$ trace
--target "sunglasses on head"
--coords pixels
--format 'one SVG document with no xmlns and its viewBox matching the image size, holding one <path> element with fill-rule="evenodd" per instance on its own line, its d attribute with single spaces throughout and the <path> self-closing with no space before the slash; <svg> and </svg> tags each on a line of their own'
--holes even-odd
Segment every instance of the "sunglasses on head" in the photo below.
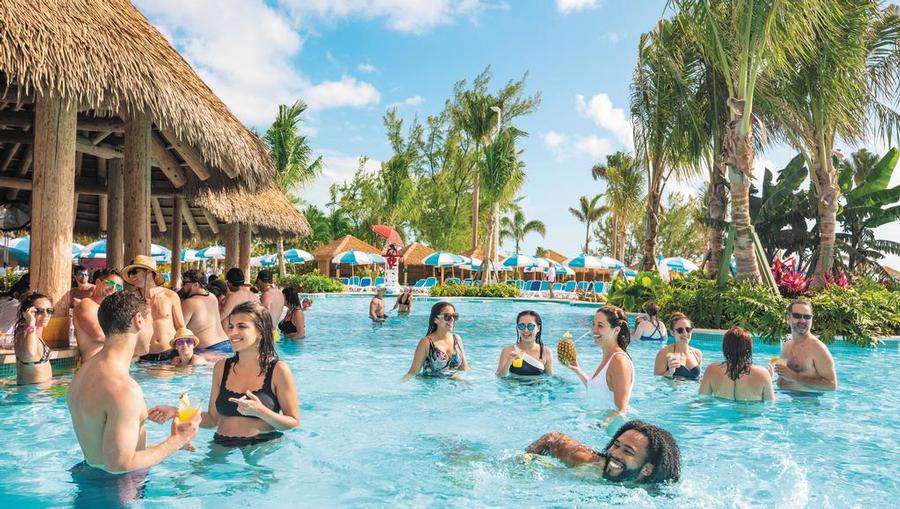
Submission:
<svg viewBox="0 0 900 509">
<path fill-rule="evenodd" d="M 458 321 L 459 319 L 459 314 L 455 313 L 449 314 L 451 313 L 445 313 L 441 316 L 445 322 Z"/>
<path fill-rule="evenodd" d="M 181 339 L 176 339 L 175 344 L 175 348 L 186 346 L 193 346 L 194 342 L 193 339 L 187 338 L 179 338 Z"/>
<path fill-rule="evenodd" d="M 807 314 L 792 312 L 791 315 L 794 319 L 798 319 L 811 320 L 813 316 L 812 314 Z"/>
<path fill-rule="evenodd" d="M 675 332 L 679 334 L 690 333 L 692 332 L 693 328 L 691 327 L 680 327 L 675 329 Z"/>
<path fill-rule="evenodd" d="M 109 288 L 114 288 L 116 292 L 120 291 L 124 288 L 122 284 L 119 284 L 114 281 L 110 279 L 105 281 L 107 282 L 106 283 Z"/>
<path fill-rule="evenodd" d="M 49 307 L 47 308 L 35 308 L 35 314 L 38 315 L 45 315 L 49 316 L 53 315 L 55 311 L 53 307 Z"/>
<path fill-rule="evenodd" d="M 529 331 L 533 331 L 537 328 L 536 324 L 532 323 L 527 324 L 523 323 L 519 323 L 517 326 L 518 330 L 523 331 L 527 329 Z"/>
</svg>

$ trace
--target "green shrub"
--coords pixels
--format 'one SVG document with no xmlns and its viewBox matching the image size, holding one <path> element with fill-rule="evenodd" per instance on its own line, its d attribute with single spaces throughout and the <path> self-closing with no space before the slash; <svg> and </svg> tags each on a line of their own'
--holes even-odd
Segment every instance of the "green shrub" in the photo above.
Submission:
<svg viewBox="0 0 900 509">
<path fill-rule="evenodd" d="M 320 293 L 343 292 L 345 288 L 343 284 L 337 279 L 321 275 L 317 273 L 310 273 L 301 275 L 289 274 L 282 276 L 276 276 L 277 283 L 280 287 L 285 288 L 291 286 L 297 287 L 299 292 L 306 293 Z"/>
<path fill-rule="evenodd" d="M 469 297 L 495 297 L 497 298 L 516 297 L 520 296 L 520 292 L 517 287 L 507 284 L 496 284 L 485 286 L 473 286 L 457 284 L 438 284 L 430 289 L 430 295 L 436 297 L 464 296 Z"/>
<path fill-rule="evenodd" d="M 631 282 L 616 277 L 611 283 L 607 299 L 607 303 L 631 312 L 640 312 L 646 303 L 651 302 L 659 303 L 668 299 L 670 285 L 660 278 L 659 273 L 651 272 L 638 272 Z"/>
<path fill-rule="evenodd" d="M 743 282 L 730 284 L 724 292 L 713 294 L 719 297 L 709 302 L 711 308 L 718 299 L 722 304 L 722 328 L 726 329 L 735 326 L 745 329 L 769 342 L 779 342 L 789 331 L 786 319 L 786 311 L 789 301 L 774 293 L 765 286 Z"/>
<path fill-rule="evenodd" d="M 858 285 L 848 288 L 842 288 L 835 286 L 829 286 L 809 299 L 813 305 L 815 317 L 812 331 L 824 341 L 831 341 L 836 336 L 842 336 L 849 342 L 872 347 L 878 343 L 877 336 L 895 335 L 900 333 L 900 296 L 882 287 L 875 287 L 867 285 Z"/>
</svg>

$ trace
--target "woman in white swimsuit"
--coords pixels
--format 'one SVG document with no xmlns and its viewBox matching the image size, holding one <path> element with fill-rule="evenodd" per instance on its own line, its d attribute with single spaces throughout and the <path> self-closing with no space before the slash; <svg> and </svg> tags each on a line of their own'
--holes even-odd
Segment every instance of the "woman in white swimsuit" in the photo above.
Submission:
<svg viewBox="0 0 900 509">
<path fill-rule="evenodd" d="M 587 375 L 576 362 L 568 365 L 578 376 L 585 385 L 590 396 L 605 408 L 614 408 L 606 420 L 627 412 L 634 381 L 634 365 L 626 351 L 631 339 L 627 318 L 623 310 L 615 306 L 604 306 L 595 313 L 592 330 L 595 343 L 603 349 L 603 357 L 592 377 Z"/>
</svg>

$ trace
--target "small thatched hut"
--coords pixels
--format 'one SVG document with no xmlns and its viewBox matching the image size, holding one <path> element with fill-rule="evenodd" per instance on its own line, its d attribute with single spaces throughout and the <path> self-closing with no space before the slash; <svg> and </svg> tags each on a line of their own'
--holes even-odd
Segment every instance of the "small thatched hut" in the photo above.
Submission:
<svg viewBox="0 0 900 509">
<path fill-rule="evenodd" d="M 402 271 L 401 279 L 404 285 L 410 284 L 410 281 L 414 282 L 418 279 L 430 276 L 432 272 L 431 268 L 424 265 L 424 259 L 435 252 L 435 250 L 423 244 L 416 242 L 407 245 L 401 250 L 399 263 Z"/>
<path fill-rule="evenodd" d="M 332 275 L 331 267 L 334 265 L 339 273 L 343 267 L 345 273 L 350 273 L 350 267 L 337 265 L 331 263 L 332 258 L 340 253 L 351 250 L 355 250 L 368 253 L 381 254 L 381 250 L 351 235 L 346 235 L 318 248 L 312 253 L 317 263 L 319 273 L 328 276 Z"/>
</svg>

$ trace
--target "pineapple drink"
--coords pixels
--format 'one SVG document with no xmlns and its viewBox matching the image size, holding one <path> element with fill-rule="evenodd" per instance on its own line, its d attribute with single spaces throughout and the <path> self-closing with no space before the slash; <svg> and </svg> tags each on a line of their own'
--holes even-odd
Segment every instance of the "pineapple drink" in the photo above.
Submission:
<svg viewBox="0 0 900 509">
<path fill-rule="evenodd" d="M 572 339 L 572 334 L 566 330 L 557 346 L 557 354 L 559 361 L 565 365 L 569 365 L 576 363 L 577 357 L 574 341 Z"/>
<path fill-rule="evenodd" d="M 523 357 L 520 356 L 512 361 L 511 365 L 516 368 L 521 368 L 523 365 Z M 515 347 L 514 352 L 518 352 L 519 351 L 518 347 Z"/>
<path fill-rule="evenodd" d="M 780 365 L 785 366 L 786 364 L 786 360 L 778 356 L 774 356 L 770 358 L 769 363 L 775 365 Z"/>
<path fill-rule="evenodd" d="M 177 418 L 180 423 L 190 421 L 200 408 L 195 406 L 190 406 L 190 401 L 186 392 L 181 394 L 179 401 L 179 408 Z"/>
</svg>

